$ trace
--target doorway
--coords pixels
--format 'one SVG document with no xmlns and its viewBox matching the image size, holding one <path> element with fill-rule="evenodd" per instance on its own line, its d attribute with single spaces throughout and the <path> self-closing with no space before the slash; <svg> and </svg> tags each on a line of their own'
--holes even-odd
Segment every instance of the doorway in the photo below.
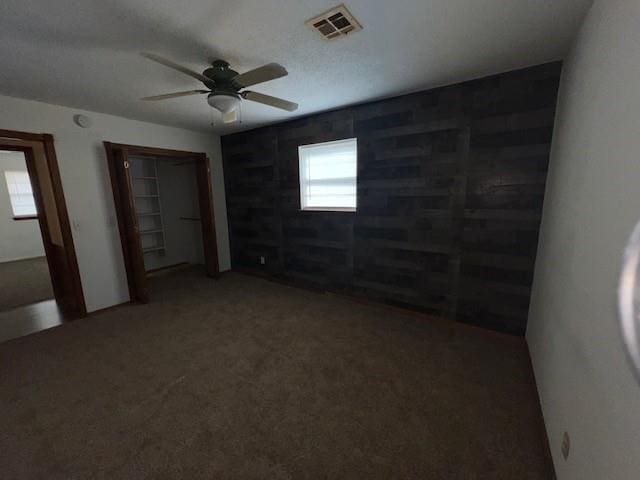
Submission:
<svg viewBox="0 0 640 480">
<path fill-rule="evenodd" d="M 52 135 L 0 130 L 0 166 L 3 170 L 0 192 L 2 205 L 2 249 L 0 261 L 1 279 L 0 309 L 5 313 L 11 311 L 12 331 L 30 333 L 33 329 L 24 330 L 38 311 L 42 318 L 55 316 L 67 320 L 85 316 L 86 310 L 77 262 Z"/>
<path fill-rule="evenodd" d="M 38 223 L 38 215 L 25 153 L 18 150 L 0 150 L 0 312 L 27 305 L 54 299 L 54 295 L 47 263 L 42 237 Z"/>
<path fill-rule="evenodd" d="M 150 300 L 148 274 L 154 271 L 187 263 L 203 263 L 206 276 L 215 277 L 219 275 L 210 165 L 207 154 L 104 142 L 114 198 L 130 297 L 131 301 L 146 303 Z"/>
</svg>

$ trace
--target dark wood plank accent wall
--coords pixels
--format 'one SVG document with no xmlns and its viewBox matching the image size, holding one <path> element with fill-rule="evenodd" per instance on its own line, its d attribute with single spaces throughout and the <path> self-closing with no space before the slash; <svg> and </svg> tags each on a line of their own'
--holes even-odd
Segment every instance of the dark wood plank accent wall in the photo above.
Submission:
<svg viewBox="0 0 640 480">
<path fill-rule="evenodd" d="M 286 281 L 364 297 L 510 333 L 523 334 L 525 330 L 549 156 L 561 63 L 552 63 L 428 91 L 347 108 L 223 137 L 222 142 L 233 267 L 257 270 Z M 358 138 L 358 208 L 356 213 L 300 212 L 297 146 L 352 137 Z"/>
</svg>

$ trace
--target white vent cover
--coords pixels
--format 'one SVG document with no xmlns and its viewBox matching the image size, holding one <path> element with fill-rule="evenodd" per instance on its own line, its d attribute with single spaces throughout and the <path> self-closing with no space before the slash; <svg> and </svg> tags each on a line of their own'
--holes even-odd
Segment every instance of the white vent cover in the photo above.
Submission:
<svg viewBox="0 0 640 480">
<path fill-rule="evenodd" d="M 324 39 L 331 40 L 353 33 L 362 29 L 361 25 L 353 16 L 345 6 L 342 4 L 320 15 L 306 21 L 305 24 L 319 33 Z"/>
</svg>

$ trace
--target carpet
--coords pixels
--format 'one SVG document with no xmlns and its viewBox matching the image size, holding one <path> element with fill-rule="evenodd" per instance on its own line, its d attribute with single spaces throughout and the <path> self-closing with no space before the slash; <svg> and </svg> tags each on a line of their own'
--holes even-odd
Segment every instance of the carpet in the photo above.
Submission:
<svg viewBox="0 0 640 480">
<path fill-rule="evenodd" d="M 0 263 L 0 310 L 7 310 L 19 306 L 38 302 L 54 298 L 46 257 L 38 257 L 27 259 Z"/>
<path fill-rule="evenodd" d="M 434 321 L 325 294 L 311 292 L 236 273 L 226 273 L 218 280 L 207 279 L 199 269 L 192 268 L 152 278 L 152 303 L 113 309 L 0 345 L 0 476 L 4 479 L 32 478 L 55 479 L 217 479 L 413 478 L 426 479 L 552 479 L 552 469 L 547 456 L 540 409 L 526 346 L 521 338 L 504 336 L 467 326 Z"/>
</svg>

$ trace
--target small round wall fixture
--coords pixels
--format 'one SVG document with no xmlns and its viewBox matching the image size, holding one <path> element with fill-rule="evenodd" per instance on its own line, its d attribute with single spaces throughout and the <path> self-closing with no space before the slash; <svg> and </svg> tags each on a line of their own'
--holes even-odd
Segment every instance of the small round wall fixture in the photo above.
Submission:
<svg viewBox="0 0 640 480">
<path fill-rule="evenodd" d="M 88 117 L 84 115 L 80 114 L 76 114 L 73 118 L 74 119 L 74 123 L 82 128 L 87 128 L 91 127 L 92 123 L 91 119 Z"/>
</svg>

